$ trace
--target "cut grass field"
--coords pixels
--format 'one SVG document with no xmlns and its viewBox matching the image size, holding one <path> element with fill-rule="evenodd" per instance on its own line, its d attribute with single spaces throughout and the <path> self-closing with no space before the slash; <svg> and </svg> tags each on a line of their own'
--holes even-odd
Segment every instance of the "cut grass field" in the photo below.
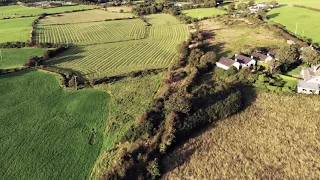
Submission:
<svg viewBox="0 0 320 180">
<path fill-rule="evenodd" d="M 297 22 L 298 24 L 297 33 L 298 35 L 307 37 L 307 38 L 312 40 L 312 42 L 320 44 L 320 34 L 318 33 L 320 30 L 320 12 L 314 11 L 303 8 L 284 6 L 286 7 L 277 8 L 271 11 L 267 14 L 267 18 L 272 21 L 283 25 L 290 31 L 294 33 L 296 28 Z"/>
<path fill-rule="evenodd" d="M 55 75 L 38 71 L 23 71 L 0 76 L 0 97 L 1 101 L 0 106 L 0 138 L 1 142 L 0 151 L 0 173 L 2 179 L 88 179 L 96 159 L 100 153 L 103 143 L 103 134 L 107 117 L 107 104 L 109 97 L 105 92 L 97 90 L 88 89 L 77 91 L 63 89 L 59 87 L 58 77 Z M 94 131 L 94 145 L 90 145 L 89 141 Z"/>
<path fill-rule="evenodd" d="M 319 152 L 320 134 L 319 135 L 320 121 L 319 117 L 320 109 L 320 96 L 313 96 L 299 95 L 283 96 L 273 93 L 258 93 L 255 101 L 246 109 L 240 113 L 218 122 L 216 126 L 197 136 L 188 140 L 185 144 L 171 152 L 165 159 L 164 164 L 165 170 L 169 172 L 164 175 L 162 179 L 317 179 L 320 175 L 320 156 Z"/>
<path fill-rule="evenodd" d="M 17 41 L 21 42 L 25 42 L 28 40 L 29 40 L 32 22 L 37 18 L 35 17 L 30 17 L 28 18 L 20 18 L 5 20 L 0 20 L 0 43 L 9 42 L 13 42 Z"/>
<path fill-rule="evenodd" d="M 129 41 L 103 44 L 83 47 L 74 47 L 63 53 L 61 55 L 46 62 L 47 65 L 52 66 L 56 66 L 62 68 L 69 68 L 83 73 L 86 78 L 91 79 L 117 75 L 138 70 L 158 68 L 166 68 L 175 60 L 177 55 L 176 46 L 186 39 L 188 33 L 186 25 L 179 22 L 171 16 L 166 14 L 159 14 L 155 15 L 145 16 L 151 22 L 157 22 L 146 28 L 147 35 L 145 39 L 135 40 L 133 39 Z M 124 34 L 130 29 L 123 29 Z M 119 22 L 125 22 L 123 20 Z"/>
<path fill-rule="evenodd" d="M 182 13 L 193 18 L 198 18 L 200 19 L 206 17 L 210 17 L 218 15 L 221 15 L 226 13 L 226 11 L 216 8 L 199 8 L 197 9 L 183 10 Z"/>
<path fill-rule="evenodd" d="M 277 0 L 278 3 L 291 6 L 294 5 L 298 5 L 314 8 L 320 9 L 320 0 Z M 259 0 L 256 2 L 269 2 L 271 1 Z"/>
<path fill-rule="evenodd" d="M 71 13 L 67 13 L 63 14 L 48 16 L 41 20 L 40 24 L 44 25 L 53 24 L 60 24 L 79 23 L 97 21 L 99 21 L 110 20 L 118 18 L 130 18 L 134 17 L 134 15 L 130 13 L 117 13 L 100 10 L 87 10 L 89 11 L 84 11 Z"/>
<path fill-rule="evenodd" d="M 0 18 L 9 17 L 13 17 L 27 15 L 39 15 L 43 13 L 48 13 L 46 14 L 55 13 L 60 13 L 68 11 L 79 10 L 84 10 L 97 8 L 99 6 L 83 5 L 71 6 L 67 6 L 52 8 L 43 9 L 43 8 L 28 7 L 15 5 L 11 5 L 13 6 L 0 6 Z"/>
<path fill-rule="evenodd" d="M 110 111 L 109 112 L 107 123 L 105 131 L 104 152 L 95 167 L 92 176 L 99 176 L 102 171 L 109 165 L 108 162 L 112 162 L 113 157 L 108 154 L 108 150 L 109 150 L 115 147 L 115 143 L 119 142 L 125 135 L 130 126 L 134 123 L 136 118 L 142 115 L 145 110 L 149 107 L 162 79 L 163 73 L 157 74 L 152 74 L 144 76 L 145 77 L 128 78 L 109 84 L 102 84 L 95 87 L 96 89 L 103 90 L 107 91 L 111 96 L 109 106 Z"/>
<path fill-rule="evenodd" d="M 220 57 L 225 56 L 231 58 L 234 54 L 241 53 L 252 53 L 247 51 L 251 49 L 259 47 L 270 47 L 286 45 L 286 41 L 280 38 L 272 31 L 261 26 L 259 27 L 250 27 L 247 23 L 242 23 L 230 26 L 223 25 L 222 23 L 215 19 L 206 20 L 201 22 L 200 27 L 209 32 L 213 31 L 214 33 L 212 38 L 210 41 L 212 45 L 212 48 L 218 52 L 217 54 L 219 58 Z"/>
<path fill-rule="evenodd" d="M 112 7 L 107 7 L 107 9 L 106 10 L 110 12 L 120 12 L 120 10 L 123 10 L 125 12 L 131 12 L 132 11 L 132 7 L 130 6 L 114 6 Z"/>
<path fill-rule="evenodd" d="M 65 43 L 88 44 L 107 43 L 114 42 L 131 40 L 144 38 L 146 33 L 146 28 L 145 24 L 142 20 L 138 19 L 133 19 L 129 20 L 123 20 L 100 22 L 93 22 L 73 24 L 57 25 L 38 25 L 36 29 L 36 38 L 37 42 L 44 43 Z"/>
<path fill-rule="evenodd" d="M 22 67 L 26 61 L 29 56 L 42 56 L 45 49 L 39 48 L 25 48 L 21 49 L 0 49 L 2 57 L 2 61 L 0 58 L 0 69 L 7 69 L 19 67 Z"/>
</svg>

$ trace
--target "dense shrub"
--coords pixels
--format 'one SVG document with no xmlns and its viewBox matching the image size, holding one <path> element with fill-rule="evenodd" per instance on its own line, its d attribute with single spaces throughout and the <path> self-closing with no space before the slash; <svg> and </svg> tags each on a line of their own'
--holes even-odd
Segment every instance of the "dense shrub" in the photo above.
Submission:
<svg viewBox="0 0 320 180">
<path fill-rule="evenodd" d="M 27 60 L 24 65 L 26 67 L 32 67 L 40 65 L 40 61 L 42 60 L 40 57 L 36 56 L 31 56 L 27 58 Z"/>
</svg>

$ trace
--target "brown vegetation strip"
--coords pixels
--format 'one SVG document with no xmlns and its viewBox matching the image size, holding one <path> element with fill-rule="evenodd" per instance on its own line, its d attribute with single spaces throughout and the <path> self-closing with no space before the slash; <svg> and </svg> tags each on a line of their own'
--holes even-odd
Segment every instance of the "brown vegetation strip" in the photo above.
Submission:
<svg viewBox="0 0 320 180">
<path fill-rule="evenodd" d="M 165 171 L 169 171 L 163 177 L 163 179 L 252 179 L 275 179 L 279 178 L 292 179 L 315 179 L 320 177 L 320 121 L 319 117 L 320 107 L 320 98 L 317 96 L 296 95 L 292 96 L 281 96 L 276 94 L 260 93 L 254 103 L 243 112 L 219 122 L 217 126 L 198 136 L 189 140 L 181 147 L 175 150 L 168 155 L 164 162 Z"/>
</svg>

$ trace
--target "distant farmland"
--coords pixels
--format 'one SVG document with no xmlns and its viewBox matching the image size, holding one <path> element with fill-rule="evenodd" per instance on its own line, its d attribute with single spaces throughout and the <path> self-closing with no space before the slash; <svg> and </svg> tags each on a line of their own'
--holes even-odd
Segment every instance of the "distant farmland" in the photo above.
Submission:
<svg viewBox="0 0 320 180">
<path fill-rule="evenodd" d="M 183 41 L 186 40 L 187 34 L 187 27 L 179 22 L 171 16 L 166 14 L 160 14 L 156 15 L 146 16 L 149 22 L 158 22 L 149 27 L 145 26 L 147 35 L 145 39 L 135 40 L 134 37 L 129 41 L 110 43 L 84 47 L 74 47 L 57 57 L 46 62 L 47 65 L 71 69 L 82 72 L 85 76 L 85 77 L 90 79 L 121 74 L 137 70 L 142 70 L 148 68 L 167 68 L 176 58 L 177 53 L 176 50 L 176 46 Z M 118 22 L 123 22 L 126 20 L 122 20 Z M 131 29 L 127 29 L 128 32 Z"/>
<path fill-rule="evenodd" d="M 298 22 L 298 25 L 297 34 L 301 36 L 305 36 L 308 38 L 312 39 L 312 42 L 320 44 L 320 33 L 319 35 L 320 27 L 319 21 L 320 19 L 320 12 L 315 11 L 303 8 L 284 6 L 286 7 L 277 8 L 271 11 L 267 14 L 267 18 L 274 22 L 279 23 L 283 25 L 290 31 L 294 33 L 295 33 L 295 29 Z"/>
<path fill-rule="evenodd" d="M 95 21 L 99 21 L 110 20 L 118 18 L 130 18 L 134 17 L 134 15 L 130 13 L 116 13 L 100 10 L 87 10 L 89 11 L 84 11 L 78 12 L 55 15 L 47 16 L 39 22 L 43 25 L 54 24 L 59 24 L 78 23 Z"/>
<path fill-rule="evenodd" d="M 66 43 L 87 44 L 91 44 L 122 41 L 140 39 L 145 37 L 146 30 L 145 23 L 139 19 L 133 19 L 131 20 L 120 20 L 116 21 L 96 22 L 80 23 L 74 24 L 52 25 L 38 25 L 36 31 L 36 36 L 37 42 L 43 43 L 47 42 L 52 43 Z"/>
<path fill-rule="evenodd" d="M 13 6 L 0 6 L 0 18 L 11 17 L 17 17 L 25 15 L 39 15 L 43 13 L 59 13 L 68 11 L 79 10 L 93 9 L 99 7 L 97 6 L 82 5 L 74 6 L 66 6 L 53 8 L 49 8 L 45 9 L 41 8 L 29 7 L 15 5 Z"/>
<path fill-rule="evenodd" d="M 2 60 L 0 60 L 0 69 L 7 69 L 11 68 L 22 67 L 29 56 L 42 56 L 45 49 L 37 48 L 31 48 L 17 49 L 13 49 L 9 48 L 11 49 L 1 49 Z"/>
<path fill-rule="evenodd" d="M 225 14 L 226 12 L 223 10 L 215 8 L 199 8 L 197 9 L 183 10 L 182 13 L 193 18 L 199 18 L 210 17 L 212 16 Z"/>
<path fill-rule="evenodd" d="M 62 89 L 59 85 L 58 77 L 51 74 L 38 71 L 23 71 L 6 75 L 2 75 L 0 79 L 0 97 L 1 101 L 0 106 L 0 138 L 1 142 L 0 151 L 0 169 L 1 179 L 20 179 L 24 180 L 37 179 L 45 180 L 60 179 L 88 179 L 93 167 L 102 147 L 103 141 L 103 133 L 107 117 L 107 105 L 109 97 L 105 92 L 96 90 L 89 89 L 77 91 Z M 94 133 L 94 145 L 88 144 Z"/>
<path fill-rule="evenodd" d="M 31 27 L 32 22 L 37 18 L 35 17 L 31 17 L 27 18 L 20 18 L 5 20 L 0 20 L 0 43 L 8 42 L 12 42 L 16 41 L 25 42 L 28 40 L 29 40 L 30 35 Z"/>
</svg>

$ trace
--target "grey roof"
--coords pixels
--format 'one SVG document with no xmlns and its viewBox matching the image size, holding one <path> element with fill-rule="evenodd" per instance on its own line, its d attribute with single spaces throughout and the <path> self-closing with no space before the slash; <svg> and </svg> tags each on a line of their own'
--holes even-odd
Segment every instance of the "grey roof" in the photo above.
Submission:
<svg viewBox="0 0 320 180">
<path fill-rule="evenodd" d="M 235 56 L 235 59 L 237 59 L 237 62 L 244 64 L 245 64 L 249 63 L 252 59 L 249 57 L 239 54 Z"/>
<path fill-rule="evenodd" d="M 301 80 L 299 80 L 298 83 L 298 87 L 308 89 L 316 90 L 320 90 L 320 86 L 319 88 L 320 85 L 316 83 L 312 83 Z"/>
<path fill-rule="evenodd" d="M 269 57 L 266 55 L 262 54 L 258 52 L 254 52 L 250 55 L 252 56 L 258 60 L 263 61 L 264 61 Z"/>
<path fill-rule="evenodd" d="M 315 66 L 311 68 L 302 68 L 301 71 L 302 78 L 305 80 L 308 80 L 316 76 L 320 76 L 320 71 L 319 66 L 320 68 L 319 64 L 318 66 Z"/>
<path fill-rule="evenodd" d="M 224 57 L 221 57 L 218 62 L 228 67 L 230 67 L 236 62 L 234 60 Z"/>
</svg>

